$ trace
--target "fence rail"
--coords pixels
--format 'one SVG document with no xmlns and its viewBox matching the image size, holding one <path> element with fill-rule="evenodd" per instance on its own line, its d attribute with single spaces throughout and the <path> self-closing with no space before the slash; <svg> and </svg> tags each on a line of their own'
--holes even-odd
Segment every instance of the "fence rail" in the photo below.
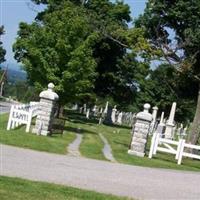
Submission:
<svg viewBox="0 0 200 200">
<path fill-rule="evenodd" d="M 39 102 L 30 102 L 30 104 L 24 104 L 16 105 L 12 105 L 10 111 L 9 118 L 7 126 L 7 130 L 13 129 L 19 126 L 20 125 L 25 124 L 26 126 L 26 132 L 29 132 L 30 130 L 32 118 L 36 116 L 38 114 L 39 108 Z"/>
<path fill-rule="evenodd" d="M 160 133 L 156 132 L 154 132 L 151 142 L 151 145 L 149 154 L 149 158 L 152 158 L 157 152 L 158 151 L 166 153 L 175 154 L 175 159 L 177 160 L 177 164 L 180 165 L 183 157 L 186 157 L 198 159 L 200 160 L 200 155 L 193 153 L 184 152 L 184 149 L 187 148 L 193 149 L 200 150 L 200 146 L 189 144 L 185 143 L 185 140 L 183 139 L 179 139 L 179 141 L 174 141 L 169 139 L 165 139 L 160 137 Z M 175 146 L 170 146 L 170 145 L 174 145 Z"/>
</svg>

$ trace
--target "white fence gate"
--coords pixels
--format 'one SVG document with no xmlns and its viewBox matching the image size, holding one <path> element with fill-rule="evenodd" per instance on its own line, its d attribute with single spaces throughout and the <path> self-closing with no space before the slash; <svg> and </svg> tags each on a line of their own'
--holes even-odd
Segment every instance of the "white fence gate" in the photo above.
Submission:
<svg viewBox="0 0 200 200">
<path fill-rule="evenodd" d="M 9 116 L 9 118 L 7 126 L 7 130 L 13 129 L 19 126 L 20 125 L 25 124 L 26 126 L 26 132 L 29 132 L 30 130 L 32 118 L 36 116 L 38 114 L 39 108 L 39 102 L 30 102 L 30 104 L 12 105 L 11 108 Z"/>
<path fill-rule="evenodd" d="M 185 140 L 183 139 L 179 139 L 179 141 L 175 141 L 168 139 L 161 138 L 159 133 L 158 132 L 154 132 L 151 142 L 151 145 L 149 154 L 149 158 L 150 158 L 157 153 L 157 151 L 173 154 L 175 155 L 175 159 L 177 160 L 177 164 L 181 164 L 183 156 L 192 158 L 199 159 L 200 161 L 200 155 L 199 155 L 192 153 L 184 152 L 184 148 L 189 148 L 193 149 L 200 150 L 200 146 L 189 144 L 185 143 Z M 175 147 L 170 146 L 170 145 L 174 145 Z"/>
</svg>

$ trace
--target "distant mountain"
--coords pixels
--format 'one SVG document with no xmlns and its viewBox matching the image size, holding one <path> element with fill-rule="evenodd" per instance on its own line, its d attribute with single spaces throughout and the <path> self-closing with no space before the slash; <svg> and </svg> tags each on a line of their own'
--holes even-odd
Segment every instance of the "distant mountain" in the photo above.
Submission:
<svg viewBox="0 0 200 200">
<path fill-rule="evenodd" d="M 8 70 L 7 74 L 8 80 L 10 83 L 16 83 L 18 81 L 25 81 L 27 78 L 26 72 L 23 70 L 22 69 L 21 65 L 13 63 L 5 63 L 0 65 L 1 69 L 6 69 L 7 65 L 8 66 Z"/>
<path fill-rule="evenodd" d="M 5 62 L 6 63 L 2 63 L 0 66 L 2 68 L 4 68 L 2 69 L 9 67 L 7 68 L 13 70 L 18 71 L 25 71 L 22 69 L 22 65 L 17 63 L 11 63 Z"/>
</svg>

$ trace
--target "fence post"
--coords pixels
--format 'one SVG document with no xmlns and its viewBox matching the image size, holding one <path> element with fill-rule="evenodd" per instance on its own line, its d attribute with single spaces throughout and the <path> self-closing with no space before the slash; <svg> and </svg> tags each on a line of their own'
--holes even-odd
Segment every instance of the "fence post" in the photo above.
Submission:
<svg viewBox="0 0 200 200">
<path fill-rule="evenodd" d="M 7 126 L 7 130 L 10 130 L 11 126 L 12 119 L 13 111 L 14 106 L 12 104 L 10 111 L 9 118 Z"/>
<path fill-rule="evenodd" d="M 179 142 L 177 148 L 177 152 L 175 158 L 177 160 L 178 160 L 181 146 L 182 142 L 182 139 L 179 139 Z"/>
<path fill-rule="evenodd" d="M 160 135 L 158 133 L 155 138 L 155 142 L 153 151 L 153 155 L 155 155 L 157 151 L 157 149 L 159 142 Z"/>
<path fill-rule="evenodd" d="M 30 130 L 31 125 L 32 117 L 33 110 L 31 108 L 29 114 L 28 112 L 28 117 L 26 127 L 26 132 L 29 132 Z"/>
<path fill-rule="evenodd" d="M 178 163 L 176 164 L 180 165 L 182 160 L 183 153 L 184 149 L 185 141 L 184 139 L 181 139 L 180 149 L 178 157 Z"/>
<path fill-rule="evenodd" d="M 149 158 L 152 158 L 153 152 L 154 152 L 155 144 L 157 136 L 157 134 L 159 133 L 155 132 L 154 133 L 151 140 L 151 145 L 149 153 Z"/>
</svg>

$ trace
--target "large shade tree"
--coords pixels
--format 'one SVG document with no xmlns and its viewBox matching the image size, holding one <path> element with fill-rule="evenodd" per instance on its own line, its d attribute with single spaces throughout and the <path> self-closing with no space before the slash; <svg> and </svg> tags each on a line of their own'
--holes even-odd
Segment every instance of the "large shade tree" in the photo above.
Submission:
<svg viewBox="0 0 200 200">
<path fill-rule="evenodd" d="M 166 117 L 169 113 L 171 108 L 172 102 L 177 102 L 178 104 L 175 117 L 177 122 L 185 123 L 186 124 L 193 119 L 194 115 L 194 111 L 196 104 L 194 98 L 198 90 L 198 84 L 193 80 L 189 78 L 186 74 L 178 73 L 174 67 L 168 64 L 160 64 L 156 69 L 151 71 L 148 76 L 145 80 L 140 86 L 140 90 L 137 94 L 136 102 L 138 106 L 142 107 L 143 102 L 149 102 L 151 105 L 155 105 L 159 107 L 159 115 L 164 110 Z"/>
<path fill-rule="evenodd" d="M 138 50 L 141 46 L 147 49 L 149 47 L 143 37 L 143 31 L 140 29 L 129 30 L 127 23 L 131 21 L 129 6 L 121 2 L 112 3 L 108 0 L 89 0 L 85 1 L 81 0 L 53 0 L 49 1 L 41 0 L 32 0 L 37 4 L 41 3 L 46 4 L 47 8 L 36 16 L 36 20 L 33 24 L 21 23 L 16 42 L 13 47 L 15 53 L 15 57 L 18 61 L 23 63 L 28 74 L 29 80 L 40 87 L 45 86 L 49 81 L 53 81 L 57 87 L 56 88 L 62 100 L 62 104 L 71 101 L 83 100 L 87 102 L 97 96 L 103 97 L 110 96 L 117 102 L 124 105 L 131 103 L 136 91 L 137 82 L 145 77 L 148 71 L 148 65 L 135 59 L 137 55 L 134 51 L 127 51 L 128 48 Z"/>
<path fill-rule="evenodd" d="M 185 74 L 189 78 L 196 81 L 199 86 L 199 91 L 197 95 L 197 104 L 196 111 L 191 130 L 189 138 L 189 141 L 195 144 L 197 143 L 200 135 L 200 41 L 200 0 L 149 0 L 146 8 L 143 15 L 140 16 L 136 23 L 136 27 L 143 27 L 146 31 L 146 36 L 150 41 L 152 45 L 155 49 L 160 49 L 162 53 L 162 57 L 169 63 L 175 67 L 177 71 Z"/>
<path fill-rule="evenodd" d="M 62 5 L 62 8 L 58 9 L 53 12 L 46 13 L 42 18 L 43 19 L 30 24 L 24 23 L 20 23 L 20 28 L 18 32 L 18 37 L 13 47 L 15 53 L 15 57 L 18 61 L 23 63 L 28 76 L 28 79 L 38 87 L 42 87 L 46 86 L 48 82 L 54 82 L 56 86 L 56 89 L 60 96 L 60 103 L 63 104 L 70 101 L 79 99 L 83 97 L 88 98 L 93 87 L 93 83 L 96 75 L 94 70 L 96 66 L 95 60 L 92 56 L 92 46 L 94 45 L 94 41 L 97 36 L 91 29 L 87 22 L 87 19 L 82 8 L 75 6 L 70 2 L 67 2 Z"/>
</svg>

